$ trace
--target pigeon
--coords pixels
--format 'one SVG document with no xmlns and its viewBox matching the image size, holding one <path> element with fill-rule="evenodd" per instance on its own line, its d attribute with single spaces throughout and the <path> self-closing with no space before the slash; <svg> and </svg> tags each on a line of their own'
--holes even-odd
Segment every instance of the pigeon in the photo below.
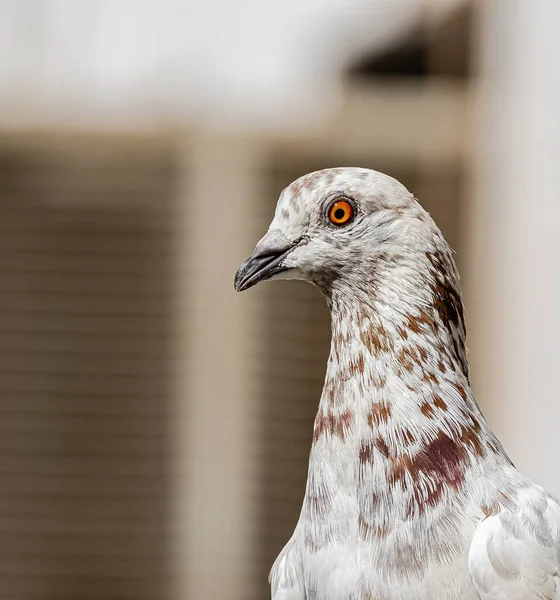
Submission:
<svg viewBox="0 0 560 600">
<path fill-rule="evenodd" d="M 235 289 L 241 292 L 266 279 L 301 279 L 318 287 L 330 308 L 332 337 L 325 382 L 314 424 L 305 494 L 300 515 L 293 534 L 271 568 L 272 600 L 560 600 L 560 503 L 556 498 L 516 470 L 477 405 L 470 388 L 461 293 L 452 251 L 434 221 L 405 187 L 387 175 L 363 168 L 334 168 L 310 173 L 296 180 L 282 192 L 270 228 L 235 275 Z"/>
</svg>

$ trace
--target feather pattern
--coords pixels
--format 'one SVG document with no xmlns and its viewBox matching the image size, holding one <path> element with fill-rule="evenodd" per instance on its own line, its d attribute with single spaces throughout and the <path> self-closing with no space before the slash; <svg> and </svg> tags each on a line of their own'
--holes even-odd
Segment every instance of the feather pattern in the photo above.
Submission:
<svg viewBox="0 0 560 600">
<path fill-rule="evenodd" d="M 332 338 L 323 391 L 315 421 L 305 497 L 295 532 L 275 562 L 270 575 L 273 600 L 560 600 L 560 506 L 557 500 L 517 472 L 490 428 L 471 394 L 465 343 L 466 334 L 458 275 L 451 250 L 434 222 L 404 187 L 392 178 L 370 170 L 345 168 L 320 171 L 300 178 L 282 193 L 272 225 L 249 261 L 240 268 L 236 285 L 243 290 L 248 277 L 305 279 L 318 287 L 325 296 L 332 316 Z M 341 196 L 352 203 L 356 215 L 347 227 L 334 227 L 327 221 L 328 207 Z M 280 250 L 284 253 L 270 275 L 258 260 Z"/>
</svg>

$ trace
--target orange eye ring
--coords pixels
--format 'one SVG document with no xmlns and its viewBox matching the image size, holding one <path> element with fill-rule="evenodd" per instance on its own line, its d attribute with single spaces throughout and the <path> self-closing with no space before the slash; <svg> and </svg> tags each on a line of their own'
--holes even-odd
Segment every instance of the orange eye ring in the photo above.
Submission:
<svg viewBox="0 0 560 600">
<path fill-rule="evenodd" d="M 354 215 L 354 209 L 352 205 L 349 201 L 340 198 L 332 203 L 328 210 L 328 217 L 331 223 L 337 226 L 341 226 L 346 224 L 351 221 Z"/>
</svg>

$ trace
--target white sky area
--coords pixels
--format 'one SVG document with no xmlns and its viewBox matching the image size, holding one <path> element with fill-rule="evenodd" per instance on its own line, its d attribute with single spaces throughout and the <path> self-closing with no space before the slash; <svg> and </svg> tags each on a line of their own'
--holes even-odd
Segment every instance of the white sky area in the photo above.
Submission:
<svg viewBox="0 0 560 600">
<path fill-rule="evenodd" d="M 417 22 L 436 4 L 451 4 L 453 0 L 284 0 L 277 2 L 262 0 L 158 0 L 81 0 L 0 0 L 0 111 L 17 117 L 83 118 L 94 115 L 113 118 L 140 117 L 173 121 L 178 119 L 214 122 L 255 122 L 261 125 L 278 121 L 309 119 L 329 111 L 336 97 L 337 74 L 350 59 L 383 46 Z"/>
</svg>

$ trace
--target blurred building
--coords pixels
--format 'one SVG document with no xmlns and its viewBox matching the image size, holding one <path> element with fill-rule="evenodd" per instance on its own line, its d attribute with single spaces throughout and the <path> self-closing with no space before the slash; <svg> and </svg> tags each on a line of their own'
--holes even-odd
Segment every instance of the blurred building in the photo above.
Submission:
<svg viewBox="0 0 560 600">
<path fill-rule="evenodd" d="M 239 297 L 233 291 L 233 273 L 268 225 L 280 190 L 298 175 L 327 166 L 359 165 L 387 172 L 401 180 L 429 210 L 456 251 L 464 282 L 475 392 L 516 463 L 542 483 L 560 492 L 556 463 L 554 370 L 558 332 L 554 309 L 560 305 L 555 228 L 560 225 L 555 158 L 560 156 L 560 127 L 552 119 L 560 91 L 552 61 L 558 46 L 551 28 L 558 9 L 551 3 L 440 1 L 282 3 L 265 10 L 255 3 L 198 7 L 171 0 L 156 4 L 106 0 L 88 5 L 61 1 L 0 1 L 0 49 L 9 59 L 0 66 L 0 458 L 0 600 L 114 600 L 255 599 L 268 597 L 267 571 L 295 525 L 303 496 L 312 429 L 329 347 L 329 318 L 319 292 L 299 282 L 265 285 Z"/>
</svg>

